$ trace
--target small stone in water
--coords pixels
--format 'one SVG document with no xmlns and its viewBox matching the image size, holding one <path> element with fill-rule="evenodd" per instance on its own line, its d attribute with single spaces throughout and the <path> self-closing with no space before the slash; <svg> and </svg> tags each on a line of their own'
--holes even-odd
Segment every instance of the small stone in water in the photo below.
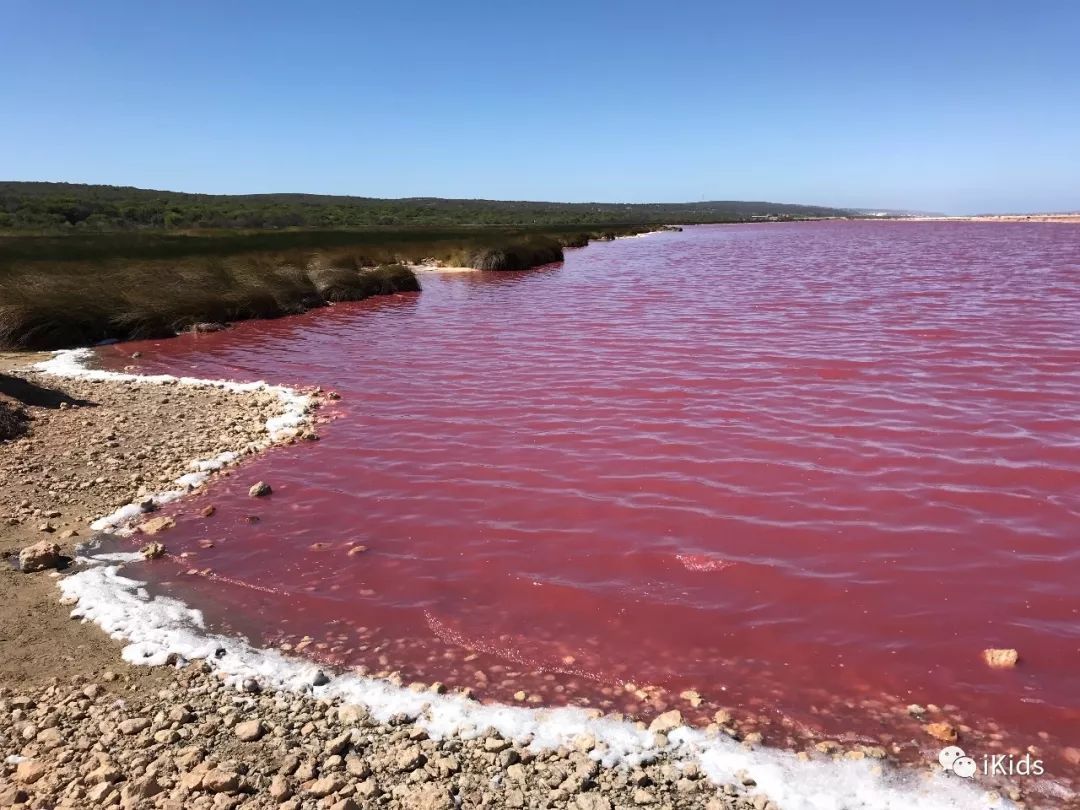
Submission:
<svg viewBox="0 0 1080 810">
<path fill-rule="evenodd" d="M 944 722 L 938 722 L 925 725 L 924 730 L 931 736 L 944 742 L 955 742 L 958 736 L 957 730 L 949 724 Z"/>
<path fill-rule="evenodd" d="M 982 651 L 982 656 L 986 664 L 992 668 L 1011 668 L 1015 667 L 1018 661 L 1018 651 L 1014 649 L 1003 649 L 989 648 Z"/>
<path fill-rule="evenodd" d="M 249 496 L 254 497 L 263 497 L 272 494 L 272 489 L 270 485 L 263 481 L 259 481 L 251 486 L 249 490 Z"/>
<path fill-rule="evenodd" d="M 175 521 L 172 517 L 166 516 L 161 516 L 149 520 L 139 526 L 138 530 L 143 533 L 149 535 L 154 535 L 167 530 L 175 526 Z"/>
<path fill-rule="evenodd" d="M 144 559 L 151 560 L 158 559 L 165 555 L 166 551 L 165 547 L 160 542 L 152 542 L 140 548 L 140 552 Z"/>
</svg>

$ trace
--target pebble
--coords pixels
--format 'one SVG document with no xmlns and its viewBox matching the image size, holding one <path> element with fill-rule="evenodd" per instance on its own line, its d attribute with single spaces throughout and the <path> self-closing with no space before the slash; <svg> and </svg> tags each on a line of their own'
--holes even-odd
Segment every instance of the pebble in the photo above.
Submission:
<svg viewBox="0 0 1080 810">
<path fill-rule="evenodd" d="M 169 516 L 160 516 L 146 521 L 138 526 L 138 530 L 142 533 L 148 535 L 155 535 L 167 530 L 175 526 L 175 519 Z"/>
<path fill-rule="evenodd" d="M 664 734 L 682 725 L 683 721 L 682 715 L 680 711 L 676 709 L 664 713 L 656 717 L 649 725 L 649 731 L 658 734 Z"/>
<path fill-rule="evenodd" d="M 983 659 L 988 666 L 992 668 L 1005 669 L 1015 667 L 1019 658 L 1018 651 L 1014 649 L 1005 649 L 989 648 L 983 650 L 982 655 Z"/>
<path fill-rule="evenodd" d="M 270 485 L 262 480 L 252 485 L 249 489 L 249 496 L 254 497 L 263 497 L 272 494 L 272 489 Z"/>
<path fill-rule="evenodd" d="M 235 726 L 234 731 L 235 736 L 242 742 L 252 742 L 260 740 L 265 733 L 265 728 L 261 720 L 255 719 L 239 723 Z"/>
</svg>

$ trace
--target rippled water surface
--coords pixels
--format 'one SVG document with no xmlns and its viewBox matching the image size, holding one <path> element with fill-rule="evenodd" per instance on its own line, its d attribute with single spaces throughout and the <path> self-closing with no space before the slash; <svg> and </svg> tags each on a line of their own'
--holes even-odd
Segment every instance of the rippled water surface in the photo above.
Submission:
<svg viewBox="0 0 1080 810">
<path fill-rule="evenodd" d="M 705 697 L 699 715 L 723 707 L 759 713 L 767 738 L 779 742 L 805 731 L 902 741 L 921 735 L 903 705 L 933 703 L 982 732 L 1001 724 L 1008 744 L 1077 745 L 1080 697 L 1080 228 L 1057 224 L 809 223 L 703 227 L 569 250 L 565 263 L 522 273 L 425 274 L 422 293 L 345 305 L 281 321 L 244 323 L 227 332 L 109 349 L 104 361 L 118 366 L 137 347 L 140 369 L 321 386 L 341 392 L 317 443 L 274 450 L 182 506 L 167 545 L 187 558 L 143 567 L 145 575 L 207 610 L 209 619 L 265 643 L 292 645 L 329 662 L 473 688 L 486 698 L 588 703 L 648 715 L 670 704 L 695 714 L 677 695 L 690 687 Z M 984 647 L 1016 647 L 1023 661 L 1015 671 L 990 671 L 979 658 Z M 252 501 L 245 490 L 257 478 L 273 484 L 273 497 Z M 211 519 L 196 516 L 207 501 L 219 507 Z"/>
</svg>

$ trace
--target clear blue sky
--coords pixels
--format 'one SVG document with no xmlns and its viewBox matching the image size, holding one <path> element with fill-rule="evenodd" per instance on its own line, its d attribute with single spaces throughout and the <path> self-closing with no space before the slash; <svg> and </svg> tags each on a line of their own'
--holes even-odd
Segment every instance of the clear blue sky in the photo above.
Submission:
<svg viewBox="0 0 1080 810">
<path fill-rule="evenodd" d="M 202 2 L 0 0 L 0 179 L 64 180 L 220 193 L 296 191 L 390 197 L 419 195 L 516 199 L 635 201 L 747 199 L 965 212 L 1080 209 L 1080 2 L 999 2 L 693 2 L 392 2 Z"/>
</svg>

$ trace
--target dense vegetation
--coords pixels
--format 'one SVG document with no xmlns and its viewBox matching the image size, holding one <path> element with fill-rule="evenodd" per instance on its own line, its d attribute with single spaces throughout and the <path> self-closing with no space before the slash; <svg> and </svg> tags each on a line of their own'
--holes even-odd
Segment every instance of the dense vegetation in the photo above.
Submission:
<svg viewBox="0 0 1080 810">
<path fill-rule="evenodd" d="M 565 203 L 444 199 L 434 198 L 385 199 L 301 194 L 205 195 L 110 186 L 25 182 L 0 182 L 0 231 L 104 231 L 156 229 L 179 230 L 204 229 L 282 229 L 295 228 L 338 229 L 466 225 L 551 226 L 597 226 L 612 223 L 642 224 L 731 222 L 763 217 L 794 218 L 845 216 L 851 212 L 831 208 L 763 202 L 722 201 L 668 204 Z"/>
<path fill-rule="evenodd" d="M 647 226 L 615 226 L 595 231 L 567 228 L 531 229 L 495 228 L 420 229 L 176 234 L 158 231 L 53 235 L 10 235 L 0 239 L 0 347 L 49 349 L 115 339 L 167 336 L 206 321 L 223 322 L 288 314 L 335 302 L 420 289 L 414 273 L 402 263 L 431 262 L 493 270 L 519 270 L 563 259 L 563 248 L 648 230 Z"/>
</svg>

